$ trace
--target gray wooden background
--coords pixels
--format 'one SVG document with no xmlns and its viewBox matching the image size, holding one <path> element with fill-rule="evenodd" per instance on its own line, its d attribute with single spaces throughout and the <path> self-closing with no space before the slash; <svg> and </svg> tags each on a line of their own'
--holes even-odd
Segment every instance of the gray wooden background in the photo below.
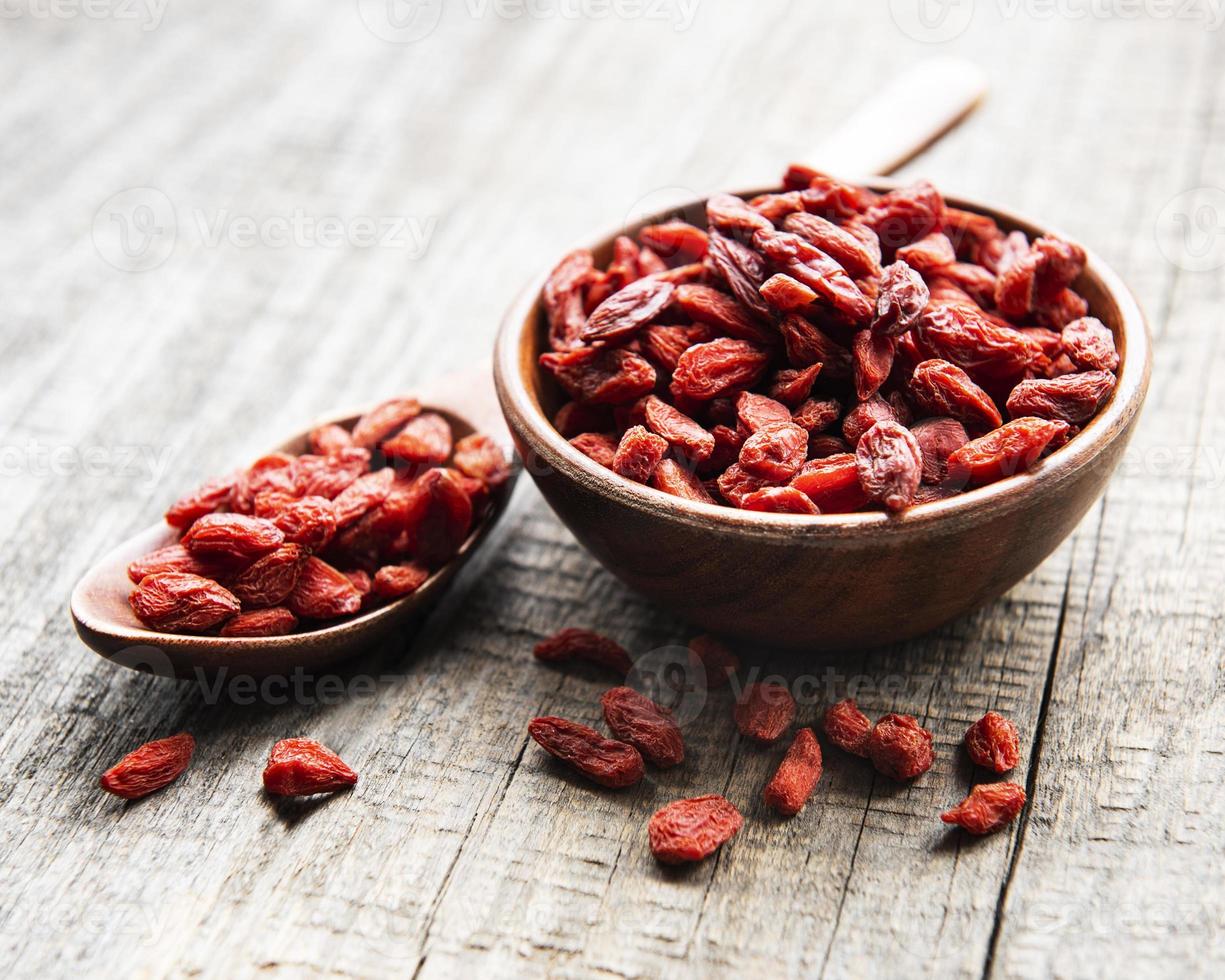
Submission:
<svg viewBox="0 0 1225 980">
<path fill-rule="evenodd" d="M 6 0 L 0 13 L 0 752 L 0 963 L 19 975 L 235 976 L 1012 976 L 1217 975 L 1225 965 L 1225 683 L 1223 679 L 1225 130 L 1225 11 L 1218 0 L 929 2 L 655 0 L 393 1 Z M 72 584 L 94 560 L 202 477 L 249 459 L 318 412 L 403 391 L 486 358 L 499 316 L 522 283 L 587 230 L 609 226 L 675 187 L 706 191 L 748 173 L 768 177 L 805 151 L 881 82 L 927 56 L 970 56 L 989 72 L 993 91 L 979 114 L 905 171 L 1046 219 L 1100 251 L 1131 283 L 1151 319 L 1157 356 L 1150 400 L 1127 463 L 1071 540 L 1001 601 L 924 639 L 868 654 L 765 664 L 813 680 L 803 722 L 853 684 L 869 712 L 912 711 L 937 735 L 937 765 L 914 785 L 896 786 L 832 752 L 814 802 L 794 821 L 771 819 L 758 795 L 778 756 L 736 740 L 724 695 L 686 729 L 693 762 L 623 793 L 598 792 L 562 775 L 525 736 L 528 718 L 547 711 L 595 721 L 601 678 L 555 672 L 531 661 L 531 643 L 563 624 L 603 628 L 638 654 L 687 639 L 686 628 L 624 589 L 584 553 L 526 484 L 498 542 L 427 628 L 276 703 L 120 671 L 77 641 L 65 610 Z M 965 726 L 989 707 L 1018 720 L 1032 807 L 1012 830 L 978 842 L 947 834 L 936 813 L 962 796 L 972 774 L 956 748 Z M 748 816 L 744 832 L 714 860 L 677 874 L 649 857 L 645 820 L 669 798 L 724 791 Z M 310 806 L 271 805 L 258 778 L 273 740 L 310 735 L 334 747 L 362 773 L 356 792 Z M 97 791 L 96 775 L 141 741 L 187 728 L 200 742 L 192 769 L 170 790 L 128 806 Z"/>
</svg>

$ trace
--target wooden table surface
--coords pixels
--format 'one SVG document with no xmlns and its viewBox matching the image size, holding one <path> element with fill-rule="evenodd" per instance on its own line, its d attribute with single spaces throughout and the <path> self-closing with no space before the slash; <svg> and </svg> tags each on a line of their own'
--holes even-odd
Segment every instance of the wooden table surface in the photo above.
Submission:
<svg viewBox="0 0 1225 980">
<path fill-rule="evenodd" d="M 859 976 L 1218 975 L 1225 963 L 1225 681 L 1222 674 L 1225 441 L 1225 278 L 1225 36 L 1215 2 L 933 4 L 921 21 L 917 2 L 474 0 L 401 9 L 377 2 L 14 0 L 0 25 L 0 454 L 0 758 L 0 962 L 18 975 Z M 972 119 L 904 171 L 1045 219 L 1095 248 L 1130 282 L 1151 320 L 1156 353 L 1152 392 L 1126 463 L 1072 538 L 1004 599 L 923 639 L 875 652 L 763 662 L 812 682 L 803 722 L 852 685 L 868 712 L 911 711 L 936 734 L 936 766 L 912 785 L 897 786 L 832 750 L 814 802 L 787 823 L 768 816 L 759 793 L 780 752 L 742 745 L 722 694 L 686 729 L 692 762 L 620 794 L 567 779 L 527 738 L 526 721 L 543 712 L 595 721 L 601 678 L 553 671 L 532 661 L 530 645 L 562 625 L 593 625 L 639 654 L 687 639 L 686 627 L 629 592 L 582 551 L 525 480 L 501 535 L 425 629 L 287 693 L 152 679 L 102 662 L 77 640 L 65 608 L 71 587 L 94 560 L 202 478 L 248 460 L 319 412 L 404 391 L 486 359 L 500 315 L 522 283 L 588 230 L 612 225 L 677 187 L 702 192 L 755 173 L 769 180 L 893 74 L 939 53 L 971 57 L 990 73 L 991 97 Z M 1032 806 L 1011 830 L 979 841 L 948 833 L 935 815 L 963 794 L 973 775 L 957 748 L 966 725 L 991 707 L 1018 721 Z M 663 801 L 722 791 L 746 812 L 745 830 L 717 857 L 680 874 L 661 870 L 648 853 L 645 821 Z M 335 748 L 362 773 L 356 792 L 304 806 L 273 806 L 258 779 L 273 740 L 307 734 Z M 199 740 L 193 767 L 173 788 L 130 806 L 97 791 L 97 775 L 135 745 L 185 728 Z"/>
</svg>

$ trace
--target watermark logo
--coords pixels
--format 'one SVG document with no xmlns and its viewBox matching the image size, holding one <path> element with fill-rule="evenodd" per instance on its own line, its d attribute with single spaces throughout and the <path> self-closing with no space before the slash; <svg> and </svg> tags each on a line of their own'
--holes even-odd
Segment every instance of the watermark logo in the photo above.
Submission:
<svg viewBox="0 0 1225 980">
<path fill-rule="evenodd" d="M 144 272 L 157 268 L 167 260 L 174 250 L 177 239 L 177 220 L 173 204 L 165 193 L 153 187 L 136 187 L 121 191 L 105 201 L 95 214 L 92 231 L 93 242 L 99 255 L 117 269 L 132 272 Z"/>
<path fill-rule="evenodd" d="M 431 35 L 441 21 L 443 0 L 355 0 L 359 17 L 370 32 L 382 40 L 399 44 L 411 44 L 422 40 Z"/>
<path fill-rule="evenodd" d="M 910 38 L 923 43 L 945 43 L 958 37 L 967 30 L 973 19 L 973 0 L 890 0 L 890 14 L 897 27 Z"/>
<path fill-rule="evenodd" d="M 0 0 L 0 19 L 9 20 L 21 19 L 71 21 L 77 20 L 131 22 L 139 24 L 142 31 L 150 32 L 159 28 L 169 0 Z"/>
<path fill-rule="evenodd" d="M 1175 266 L 1190 272 L 1212 271 L 1225 266 L 1225 188 L 1202 186 L 1185 191 L 1171 199 L 1159 213 L 1155 228 L 1156 241 L 1164 256 Z"/>
</svg>

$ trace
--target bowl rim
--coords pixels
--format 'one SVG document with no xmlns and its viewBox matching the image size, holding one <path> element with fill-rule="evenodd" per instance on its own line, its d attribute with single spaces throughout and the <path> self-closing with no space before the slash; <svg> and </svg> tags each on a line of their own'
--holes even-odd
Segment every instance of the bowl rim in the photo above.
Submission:
<svg viewBox="0 0 1225 980">
<path fill-rule="evenodd" d="M 941 500 L 917 504 L 897 515 L 877 510 L 842 514 L 798 515 L 750 511 L 719 504 L 691 501 L 621 477 L 574 448 L 555 428 L 532 393 L 520 355 L 526 331 L 539 329 L 533 313 L 553 264 L 532 279 L 511 304 L 499 327 L 494 354 L 494 378 L 501 407 L 513 434 L 524 439 L 545 464 L 595 493 L 628 507 L 679 523 L 716 527 L 735 532 L 795 537 L 797 533 L 843 537 L 900 533 L 945 522 L 984 519 L 1022 505 L 1071 479 L 1079 469 L 1131 429 L 1143 403 L 1151 374 L 1151 340 L 1148 323 L 1134 295 L 1117 273 L 1095 252 L 1086 247 L 1085 275 L 1095 278 L 1118 309 L 1122 355 L 1111 399 L 1077 435 L 1030 470 Z M 1022 214 L 961 195 L 942 195 L 949 206 L 990 216 L 1006 228 L 1019 228 L 1029 235 L 1050 234 L 1077 241 L 1054 227 Z M 582 241 L 571 248 L 599 249 L 616 237 L 677 212 L 703 205 L 709 195 L 676 202 L 668 208 Z M 872 177 L 847 182 L 885 192 L 913 182 L 894 178 Z M 778 191 L 778 186 L 731 192 L 745 198 Z"/>
</svg>

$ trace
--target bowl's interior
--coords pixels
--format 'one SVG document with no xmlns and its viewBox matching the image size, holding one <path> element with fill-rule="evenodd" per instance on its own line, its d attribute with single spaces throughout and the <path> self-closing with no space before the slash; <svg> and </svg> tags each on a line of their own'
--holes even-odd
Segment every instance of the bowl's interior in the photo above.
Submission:
<svg viewBox="0 0 1225 980">
<path fill-rule="evenodd" d="M 582 474 L 584 482 L 617 496 L 623 501 L 675 514 L 757 526 L 782 525 L 794 529 L 797 522 L 816 526 L 882 524 L 897 526 L 958 512 L 986 500 L 1028 489 L 1034 492 L 1084 462 L 1126 428 L 1142 400 L 1150 368 L 1147 329 L 1135 300 L 1115 273 L 1087 248 L 1087 266 L 1074 286 L 1089 304 L 1090 312 L 1112 330 L 1120 357 L 1116 386 L 1109 399 L 1082 431 L 1027 472 L 941 500 L 915 505 L 899 516 L 878 511 L 812 516 L 763 513 L 689 501 L 622 478 L 572 447 L 555 429 L 550 420 L 567 397 L 552 377 L 540 368 L 537 357 L 547 349 L 547 326 L 539 296 L 545 276 L 532 286 L 511 315 L 507 329 L 519 333 L 502 341 L 515 346 L 505 353 L 513 359 L 513 372 L 520 387 L 524 420 L 558 467 Z M 634 236 L 642 227 L 678 216 L 704 226 L 704 204 L 699 201 L 680 205 L 615 230 L 587 245 L 601 267 L 611 259 L 613 242 L 619 234 Z M 1005 231 L 1020 230 L 1032 239 L 1044 234 L 1064 235 L 1056 229 L 999 209 L 957 197 L 944 198 L 950 206 L 992 217 Z M 902 183 L 877 178 L 862 183 L 882 193 Z M 766 188 L 738 192 L 746 199 L 778 188 Z"/>
</svg>

